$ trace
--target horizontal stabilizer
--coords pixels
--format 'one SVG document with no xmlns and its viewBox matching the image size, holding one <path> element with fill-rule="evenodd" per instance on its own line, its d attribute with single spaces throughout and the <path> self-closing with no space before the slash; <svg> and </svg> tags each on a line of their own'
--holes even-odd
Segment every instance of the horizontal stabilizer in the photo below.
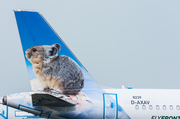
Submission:
<svg viewBox="0 0 180 119">
<path fill-rule="evenodd" d="M 33 106 L 50 106 L 59 107 L 74 106 L 76 105 L 76 102 L 71 100 L 64 99 L 58 98 L 52 95 L 48 94 L 40 93 L 35 93 L 37 94 L 32 94 L 32 100 Z"/>
</svg>

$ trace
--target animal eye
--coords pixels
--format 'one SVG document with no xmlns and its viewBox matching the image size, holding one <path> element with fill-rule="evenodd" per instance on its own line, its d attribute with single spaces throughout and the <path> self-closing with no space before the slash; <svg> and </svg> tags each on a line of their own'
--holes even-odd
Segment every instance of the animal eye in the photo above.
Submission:
<svg viewBox="0 0 180 119">
<path fill-rule="evenodd" d="M 33 52 L 37 51 L 34 47 L 32 50 Z"/>
</svg>

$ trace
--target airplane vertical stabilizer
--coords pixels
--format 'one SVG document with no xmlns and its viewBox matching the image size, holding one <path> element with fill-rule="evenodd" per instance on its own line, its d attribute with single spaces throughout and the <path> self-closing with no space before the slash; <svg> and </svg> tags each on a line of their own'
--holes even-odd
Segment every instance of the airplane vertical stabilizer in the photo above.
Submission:
<svg viewBox="0 0 180 119">
<path fill-rule="evenodd" d="M 103 118 L 105 106 L 102 106 L 105 102 L 103 98 L 106 98 L 106 101 L 112 101 L 117 102 L 112 97 L 106 96 L 105 92 L 100 88 L 97 85 L 83 66 L 80 62 L 66 45 L 63 41 L 51 27 L 41 14 L 35 11 L 14 10 L 18 27 L 24 55 L 24 56 L 27 67 L 32 89 L 34 91 L 39 91 L 47 93 L 53 95 L 58 98 L 59 98 L 63 101 L 64 99 L 71 100 L 76 102 L 76 112 L 72 112 L 72 114 L 68 114 L 71 112 L 65 112 L 60 116 L 67 118 L 75 117 L 79 119 L 82 118 L 86 118 L 89 116 L 86 114 L 91 114 L 95 115 L 92 118 Z M 116 117 L 126 118 L 129 119 L 129 117 L 124 111 L 118 103 L 114 103 L 116 106 L 108 113 L 112 115 L 111 112 L 115 112 Z M 48 100 L 52 100 L 46 95 L 38 95 L 33 98 L 33 102 L 37 102 L 46 98 Z M 74 107 L 70 109 L 74 111 Z M 42 103 L 42 105 L 47 103 L 48 102 Z M 112 95 L 117 96 L 118 95 Z"/>
<path fill-rule="evenodd" d="M 26 11 L 18 10 L 13 12 L 15 12 L 15 14 L 17 23 L 19 31 L 21 41 L 24 55 L 26 64 L 27 66 L 29 77 L 31 84 L 32 90 L 36 90 L 37 89 L 36 85 L 32 85 L 34 84 L 34 81 L 33 80 L 37 79 L 37 77 L 34 72 L 33 69 L 32 64 L 27 58 L 25 52 L 28 49 L 34 46 L 47 45 L 52 45 L 56 43 L 60 44 L 61 48 L 58 54 L 59 55 L 65 55 L 73 59 L 79 66 L 81 68 L 84 75 L 84 79 L 86 83 L 83 84 L 85 84 L 83 89 L 88 89 L 99 88 L 95 82 L 93 80 L 86 70 L 83 66 L 71 51 L 63 41 L 57 34 L 44 18 L 42 15 L 35 11 Z"/>
</svg>

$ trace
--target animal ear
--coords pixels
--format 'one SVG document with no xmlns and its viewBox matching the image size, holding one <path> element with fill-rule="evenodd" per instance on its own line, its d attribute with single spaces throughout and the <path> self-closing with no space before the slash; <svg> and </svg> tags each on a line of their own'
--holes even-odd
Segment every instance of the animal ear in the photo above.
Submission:
<svg viewBox="0 0 180 119">
<path fill-rule="evenodd" d="M 58 52 L 59 52 L 61 48 L 60 44 L 57 43 L 52 45 L 57 48 Z"/>
<path fill-rule="evenodd" d="M 55 47 L 53 46 L 49 48 L 48 51 L 48 55 L 50 56 L 54 56 L 58 53 L 58 49 Z"/>
</svg>

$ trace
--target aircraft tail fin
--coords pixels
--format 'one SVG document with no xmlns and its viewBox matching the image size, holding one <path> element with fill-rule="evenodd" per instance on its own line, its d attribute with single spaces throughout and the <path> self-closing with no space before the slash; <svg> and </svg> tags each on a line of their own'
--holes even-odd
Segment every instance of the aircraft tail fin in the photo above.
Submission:
<svg viewBox="0 0 180 119">
<path fill-rule="evenodd" d="M 14 10 L 18 27 L 24 55 L 24 56 L 27 67 L 32 89 L 33 90 L 39 93 L 32 95 L 33 104 L 38 106 L 42 105 L 49 106 L 50 102 L 54 106 L 53 109 L 57 105 L 63 105 L 69 107 L 68 110 L 71 111 L 74 115 L 78 115 L 77 118 L 86 118 L 83 116 L 89 116 L 88 113 L 93 115 L 98 112 L 102 112 L 98 114 L 93 118 L 100 118 L 105 115 L 105 111 L 101 111 L 101 109 L 105 110 L 105 98 L 110 100 L 111 101 L 117 101 L 117 97 L 114 99 L 107 94 L 101 89 L 100 89 L 80 62 L 65 44 L 63 41 L 52 28 L 44 18 L 42 15 L 35 11 Z M 116 118 L 122 117 L 126 117 L 129 119 L 128 115 L 124 111 L 121 106 L 116 103 L 116 109 L 114 107 L 112 111 L 116 110 L 116 114 Z M 37 90 L 44 89 L 43 92 L 46 94 L 39 94 L 40 91 Z M 66 118 L 72 118 L 72 115 L 66 115 Z M 76 114 L 72 111 L 77 107 Z M 75 104 L 71 100 L 76 101 L 76 106 L 72 106 Z M 106 98 L 106 95 L 107 95 L 110 98 Z M 109 94 L 112 95 L 118 96 L 115 94 Z M 120 114 L 118 117 L 118 113 Z"/>
<path fill-rule="evenodd" d="M 71 51 L 63 41 L 57 34 L 41 14 L 35 11 L 14 10 L 20 37 L 22 45 L 25 60 L 27 67 L 30 80 L 32 89 L 33 90 L 37 91 L 37 89 L 42 88 L 46 88 L 46 86 L 44 85 L 52 85 L 54 84 L 44 84 L 40 85 L 39 81 L 35 79 L 42 79 L 42 77 L 46 77 L 44 75 L 48 76 L 62 78 L 67 77 L 63 75 L 68 73 L 69 79 L 72 78 L 72 81 L 69 82 L 69 88 L 74 86 L 73 81 L 75 84 L 76 80 L 74 77 L 80 77 L 81 83 L 77 84 L 84 88 L 83 89 L 83 90 L 90 89 L 95 89 L 99 88 L 88 73 L 87 71 L 80 62 Z M 63 66 L 63 64 L 61 64 L 60 60 L 68 61 L 68 58 L 73 59 L 69 63 L 71 67 L 69 68 L 67 72 L 59 72 L 59 73 L 60 77 L 56 76 L 55 76 L 54 72 L 58 72 L 55 68 L 60 68 L 59 67 L 60 65 Z M 54 68 L 49 67 L 48 63 L 57 58 L 59 56 L 60 56 L 59 60 L 59 64 L 50 64 L 55 66 L 54 67 Z M 74 61 L 78 66 L 79 66 L 83 73 L 84 79 L 82 79 L 81 73 L 77 73 L 79 69 L 74 65 L 72 65 Z M 40 53 L 36 56 L 32 57 L 33 53 L 37 53 L 38 51 Z M 41 70 L 41 75 L 37 73 Z M 62 68 L 65 70 L 69 67 L 67 66 L 66 68 Z M 50 78 L 46 78 L 47 80 L 51 80 Z M 65 82 L 67 80 L 61 79 Z M 73 68 L 77 70 L 72 70 Z M 48 75 L 48 71 L 50 74 Z M 40 82 L 43 83 L 43 81 Z M 83 85 L 84 82 L 84 86 L 81 85 Z M 77 85 L 75 86 L 78 87 Z"/>
</svg>

